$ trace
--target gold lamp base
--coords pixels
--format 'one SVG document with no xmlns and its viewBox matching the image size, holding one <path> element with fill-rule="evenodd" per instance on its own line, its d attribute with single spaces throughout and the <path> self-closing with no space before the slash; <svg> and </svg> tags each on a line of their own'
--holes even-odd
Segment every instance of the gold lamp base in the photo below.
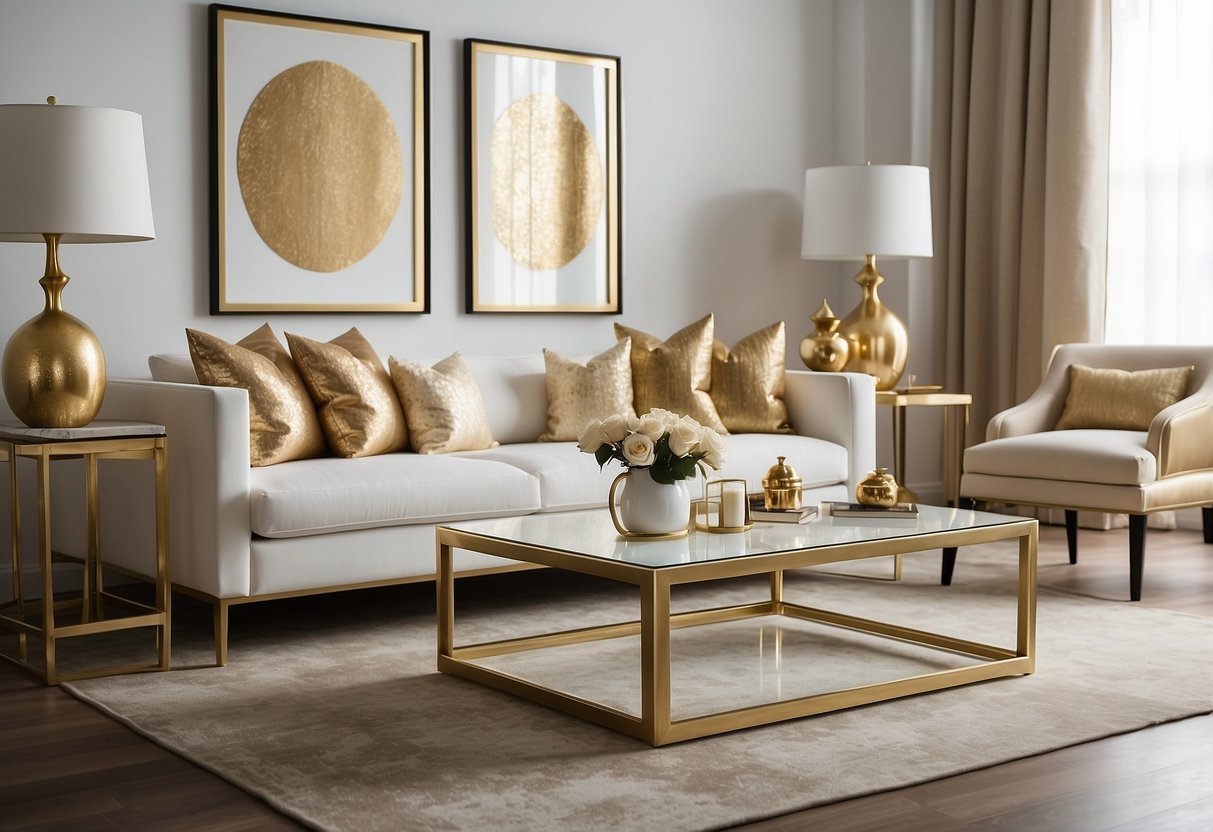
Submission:
<svg viewBox="0 0 1213 832">
<path fill-rule="evenodd" d="M 46 273 L 39 281 L 44 290 L 46 299 L 43 312 L 17 329 L 5 347 L 2 364 L 3 389 L 9 406 L 18 419 L 29 427 L 44 428 L 84 427 L 95 418 L 103 400 L 106 377 L 103 350 L 95 334 L 81 321 L 62 310 L 61 294 L 69 279 L 60 269 L 58 261 L 59 234 L 46 234 L 47 250 Z"/>
<path fill-rule="evenodd" d="M 876 378 L 876 390 L 889 390 L 894 388 L 904 372 L 908 359 L 908 335 L 904 325 L 879 299 L 876 287 L 885 280 L 876 270 L 875 255 L 866 255 L 863 268 L 853 278 L 863 288 L 863 297 L 859 305 L 840 322 L 839 329 L 849 343 L 849 355 L 845 367 L 845 371 L 866 373 Z"/>
</svg>

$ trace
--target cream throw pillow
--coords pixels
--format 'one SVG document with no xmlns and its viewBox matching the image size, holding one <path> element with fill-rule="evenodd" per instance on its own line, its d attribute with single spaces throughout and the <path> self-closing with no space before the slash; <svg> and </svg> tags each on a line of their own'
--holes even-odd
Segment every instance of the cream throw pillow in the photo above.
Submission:
<svg viewBox="0 0 1213 832">
<path fill-rule="evenodd" d="M 664 342 L 654 336 L 617 323 L 613 326 L 618 339 L 631 338 L 631 358 L 634 408 L 639 415 L 656 408 L 663 408 L 679 415 L 689 415 L 702 425 L 722 433 L 728 433 L 710 396 L 714 317 L 710 314 L 675 333 Z"/>
<path fill-rule="evenodd" d="M 290 333 L 285 335 L 295 364 L 318 410 L 319 419 L 329 446 L 338 457 L 355 458 L 405 450 L 408 446 L 405 417 L 389 376 L 374 348 L 356 327 L 326 343 Z"/>
<path fill-rule="evenodd" d="M 404 409 L 412 448 L 419 453 L 431 454 L 467 450 L 477 450 L 495 447 L 479 388 L 459 355 L 455 353 L 429 368 L 420 363 L 389 357 L 389 364 L 392 381 Z"/>
<path fill-rule="evenodd" d="M 725 427 L 732 433 L 791 433 L 786 405 L 783 399 L 785 362 L 785 326 L 782 320 L 747 336 L 730 349 L 718 340 L 714 342 L 712 364 L 710 396 Z"/>
<path fill-rule="evenodd" d="M 323 456 L 327 451 L 322 430 L 310 396 L 286 349 L 279 343 L 268 323 L 234 345 L 212 335 L 192 329 L 186 329 L 189 350 L 199 382 L 206 385 L 243 388 L 248 391 L 250 420 L 250 460 L 253 467 L 261 467 L 291 460 Z"/>
<path fill-rule="evenodd" d="M 1057 430 L 1088 428 L 1148 431 L 1152 419 L 1161 411 L 1186 396 L 1193 367 L 1189 366 L 1131 371 L 1070 365 L 1070 385 L 1063 411 L 1056 425 Z"/>
<path fill-rule="evenodd" d="M 548 406 L 547 431 L 538 438 L 540 442 L 561 441 L 576 441 L 587 423 L 594 418 L 603 419 L 615 413 L 629 419 L 636 416 L 632 401 L 631 338 L 623 338 L 610 349 L 583 364 L 567 359 L 548 349 L 544 349 Z"/>
</svg>

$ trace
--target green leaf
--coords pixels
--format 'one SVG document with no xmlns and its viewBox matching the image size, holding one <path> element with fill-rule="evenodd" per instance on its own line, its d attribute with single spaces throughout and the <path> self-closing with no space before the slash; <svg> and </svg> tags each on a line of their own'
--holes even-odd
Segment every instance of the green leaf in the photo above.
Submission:
<svg viewBox="0 0 1213 832">
<path fill-rule="evenodd" d="M 671 485 L 675 483 L 676 479 L 671 470 L 663 466 L 654 466 L 649 469 L 653 480 L 661 484 Z"/>
<path fill-rule="evenodd" d="M 609 444 L 604 443 L 595 451 L 595 457 L 599 464 L 601 469 L 604 465 L 614 457 L 614 448 Z"/>
<path fill-rule="evenodd" d="M 681 479 L 694 478 L 696 474 L 696 460 L 692 455 L 684 458 L 679 459 L 672 467 L 673 476 L 677 479 Z"/>
</svg>

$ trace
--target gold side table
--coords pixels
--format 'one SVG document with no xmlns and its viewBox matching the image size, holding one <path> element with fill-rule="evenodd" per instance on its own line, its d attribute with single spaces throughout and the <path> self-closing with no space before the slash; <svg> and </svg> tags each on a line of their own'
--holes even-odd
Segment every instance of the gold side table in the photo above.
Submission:
<svg viewBox="0 0 1213 832">
<path fill-rule="evenodd" d="M 876 405 L 891 407 L 893 421 L 893 442 L 895 462 L 894 475 L 899 485 L 899 502 L 918 502 L 917 496 L 906 485 L 906 409 L 913 407 L 939 407 L 943 409 L 943 484 L 945 504 L 953 506 L 958 504 L 966 431 L 972 399 L 972 394 L 935 391 L 892 391 L 876 392 Z"/>
<path fill-rule="evenodd" d="M 78 429 L 36 429 L 13 423 L 0 423 L 0 462 L 8 462 L 10 497 L 10 544 L 12 563 L 12 600 L 0 606 L 0 629 L 16 633 L 17 655 L 0 652 L 0 658 L 29 670 L 51 685 L 64 681 L 133 672 L 170 669 L 170 587 L 168 547 L 168 492 L 166 431 L 162 425 L 100 420 Z M 151 460 L 155 468 L 156 565 L 154 606 L 148 606 L 106 591 L 103 581 L 103 563 L 100 550 L 99 461 L 108 459 Z M 53 550 L 51 514 L 52 504 L 51 477 L 52 461 L 79 458 L 84 462 L 87 541 L 80 598 L 55 598 L 53 567 L 55 560 L 81 560 L 59 554 Z M 155 662 L 60 673 L 55 659 L 58 640 L 137 628 L 155 628 Z M 27 598 L 22 582 L 21 546 L 22 538 L 18 461 L 32 459 L 37 471 L 39 561 L 41 590 L 34 598 Z M 42 639 L 43 665 L 30 661 L 30 636 Z M 59 623 L 57 612 L 79 610 L 70 623 Z"/>
</svg>

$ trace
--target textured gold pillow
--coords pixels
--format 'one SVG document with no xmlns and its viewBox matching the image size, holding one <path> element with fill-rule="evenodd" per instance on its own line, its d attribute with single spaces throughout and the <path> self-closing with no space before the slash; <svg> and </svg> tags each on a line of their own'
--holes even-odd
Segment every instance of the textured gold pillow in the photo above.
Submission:
<svg viewBox="0 0 1213 832">
<path fill-rule="evenodd" d="M 403 404 L 412 446 L 416 452 L 428 454 L 495 447 L 479 388 L 459 355 L 456 353 L 428 368 L 420 363 L 389 358 L 391 377 L 399 399 Z"/>
<path fill-rule="evenodd" d="M 589 420 L 615 414 L 628 418 L 637 416 L 632 403 L 631 338 L 623 338 L 610 349 L 583 364 L 567 359 L 548 349 L 544 349 L 548 406 L 547 431 L 538 438 L 540 442 L 577 440 Z"/>
<path fill-rule="evenodd" d="M 335 454 L 348 458 L 369 456 L 407 449 L 407 432 L 405 418 L 388 373 L 374 349 L 357 328 L 353 328 L 326 344 L 290 333 L 285 335 L 295 364 L 318 410 L 319 419 L 329 446 Z"/>
<path fill-rule="evenodd" d="M 326 451 L 323 433 L 309 394 L 288 353 L 274 335 L 269 325 L 266 324 L 234 345 L 201 331 L 187 329 L 186 334 L 192 361 L 199 381 L 205 385 L 243 388 L 248 391 L 250 419 L 250 460 L 252 466 L 257 467 L 298 459 L 322 456 Z"/>
<path fill-rule="evenodd" d="M 1070 385 L 1062 415 L 1055 426 L 1057 430 L 1086 428 L 1148 431 L 1155 414 L 1186 396 L 1193 366 L 1130 371 L 1070 365 Z"/>
<path fill-rule="evenodd" d="M 714 317 L 710 315 L 681 329 L 664 342 L 653 336 L 617 323 L 613 326 L 618 339 L 631 337 L 631 357 L 634 409 L 642 415 L 655 408 L 663 408 L 679 415 L 689 415 L 702 425 L 723 433 L 727 432 L 708 393 L 711 381 Z"/>
<path fill-rule="evenodd" d="M 785 324 L 781 321 L 746 336 L 731 349 L 718 340 L 714 342 L 712 364 L 710 396 L 725 427 L 732 433 L 790 433 L 787 408 L 783 399 L 785 360 Z"/>
</svg>

